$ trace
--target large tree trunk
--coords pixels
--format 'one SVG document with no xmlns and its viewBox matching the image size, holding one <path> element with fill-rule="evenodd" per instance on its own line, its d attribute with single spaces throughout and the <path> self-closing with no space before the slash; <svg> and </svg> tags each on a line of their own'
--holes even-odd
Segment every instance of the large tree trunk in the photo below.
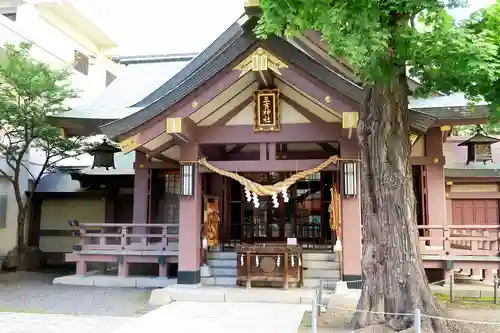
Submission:
<svg viewBox="0 0 500 333">
<path fill-rule="evenodd" d="M 361 297 L 358 303 L 358 312 L 353 316 L 352 324 L 355 329 L 373 325 L 383 324 L 396 331 L 408 329 L 413 325 L 413 317 L 409 315 L 382 315 L 378 313 L 412 313 L 418 308 L 423 314 L 438 315 L 442 312 L 430 290 L 423 266 L 419 245 L 411 171 L 408 114 L 408 92 L 405 74 L 402 70 L 399 76 L 389 87 L 370 86 L 365 88 L 365 95 L 358 125 L 358 136 L 361 152 L 361 205 L 363 232 L 362 274 L 364 282 Z M 446 329 L 441 323 L 435 322 L 428 330 L 442 332 Z"/>
</svg>

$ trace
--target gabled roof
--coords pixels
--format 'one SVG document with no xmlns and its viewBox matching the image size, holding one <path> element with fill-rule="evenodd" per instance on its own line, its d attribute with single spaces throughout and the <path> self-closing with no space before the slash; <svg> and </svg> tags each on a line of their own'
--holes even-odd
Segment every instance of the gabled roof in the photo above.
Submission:
<svg viewBox="0 0 500 333">
<path fill-rule="evenodd" d="M 314 79 L 338 92 L 350 100 L 360 104 L 364 89 L 348 78 L 327 68 L 310 55 L 306 53 L 298 46 L 281 38 L 275 37 L 260 41 L 255 38 L 252 31 L 256 19 L 244 15 L 234 23 L 229 28 L 201 53 L 188 62 L 178 61 L 169 69 L 163 68 L 162 62 L 152 57 L 129 57 L 130 66 L 137 67 L 127 76 L 127 71 L 108 87 L 104 93 L 94 101 L 82 104 L 67 113 L 65 117 L 102 119 L 100 130 L 113 139 L 133 130 L 144 123 L 156 117 L 172 106 L 179 102 L 229 66 L 246 51 L 258 43 L 287 63 L 307 73 Z M 470 112 L 467 101 L 462 97 L 453 95 L 410 100 L 409 122 L 413 130 L 423 133 L 439 119 L 484 119 L 488 111 L 486 106 L 482 104 L 477 106 L 475 112 Z M 160 67 L 155 68 L 155 62 Z M 122 57 L 123 62 L 128 60 Z"/>
<path fill-rule="evenodd" d="M 132 105 L 131 108 L 136 108 L 136 112 L 125 116 L 125 118 L 114 121 L 101 127 L 102 131 L 109 137 L 113 138 L 133 129 L 164 111 L 165 109 L 179 101 L 200 86 L 210 78 L 227 66 L 239 55 L 252 44 L 255 40 L 251 33 L 245 32 L 243 26 L 247 21 L 245 16 L 243 16 L 234 23 L 219 37 L 179 72 L 147 96 L 138 102 Z M 224 52 L 224 57 L 218 56 Z"/>
<path fill-rule="evenodd" d="M 129 108 L 135 112 L 120 119 L 107 124 L 101 127 L 103 133 L 112 138 L 122 135 L 157 116 L 194 91 L 229 65 L 246 50 L 258 42 L 251 30 L 245 26 L 253 26 L 251 21 L 240 19 L 227 30 L 213 43 L 177 74 L 149 95 Z M 339 74 L 329 70 L 293 45 L 289 42 L 281 38 L 271 36 L 268 40 L 258 41 L 268 50 L 284 61 L 306 72 L 314 78 L 356 102 L 361 102 L 363 91 L 361 87 Z M 420 132 L 425 132 L 437 118 L 425 112 L 412 112 L 410 119 L 414 129 Z"/>
</svg>

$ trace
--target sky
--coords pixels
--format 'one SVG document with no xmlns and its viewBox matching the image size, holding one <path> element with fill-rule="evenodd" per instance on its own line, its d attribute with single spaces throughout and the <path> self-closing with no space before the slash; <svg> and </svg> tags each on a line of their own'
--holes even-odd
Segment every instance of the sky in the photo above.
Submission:
<svg viewBox="0 0 500 333">
<path fill-rule="evenodd" d="M 119 53 L 123 55 L 170 53 L 200 52 L 206 47 L 243 14 L 243 0 L 104 0 L 69 0 L 77 8 L 91 19 L 122 46 Z M 451 14 L 460 19 L 466 18 L 473 11 L 486 6 L 495 2 L 495 0 L 469 0 L 470 8 L 454 9 Z"/>
<path fill-rule="evenodd" d="M 221 34 L 243 14 L 243 0 L 104 0 L 70 0 L 76 8 L 89 17 L 109 35 L 121 45 L 125 54 L 136 54 L 200 52 Z"/>
</svg>

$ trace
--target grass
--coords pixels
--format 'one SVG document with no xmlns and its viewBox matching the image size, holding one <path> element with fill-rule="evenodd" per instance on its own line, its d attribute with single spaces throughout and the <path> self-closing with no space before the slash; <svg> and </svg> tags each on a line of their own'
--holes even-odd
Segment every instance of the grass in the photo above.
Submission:
<svg viewBox="0 0 500 333">
<path fill-rule="evenodd" d="M 500 309 L 500 304 L 496 304 L 494 304 L 494 297 L 455 297 L 452 303 L 449 302 L 449 298 L 448 294 L 438 293 L 434 293 L 434 295 L 438 301 L 452 307 L 469 308 L 487 308 Z M 499 303 L 500 303 L 500 296 L 499 298 Z"/>
</svg>

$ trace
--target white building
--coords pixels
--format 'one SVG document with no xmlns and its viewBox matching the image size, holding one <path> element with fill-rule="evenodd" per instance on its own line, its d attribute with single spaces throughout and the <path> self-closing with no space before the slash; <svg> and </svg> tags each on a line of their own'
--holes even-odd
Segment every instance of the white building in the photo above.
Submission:
<svg viewBox="0 0 500 333">
<path fill-rule="evenodd" d="M 57 68 L 66 67 L 72 68 L 72 80 L 75 88 L 80 91 L 79 100 L 91 98 L 100 92 L 118 76 L 123 66 L 111 61 L 105 54 L 118 45 L 87 17 L 82 14 L 65 0 L 0 0 L 0 48 L 6 43 L 18 44 L 24 40 L 33 43 L 32 56 Z M 17 216 L 17 206 L 14 196 L 12 185 L 0 175 L 0 258 L 13 248 L 16 244 Z M 31 150 L 26 157 L 26 162 L 32 174 L 36 175 L 39 171 L 40 158 L 35 151 Z M 22 189 L 27 190 L 29 185 L 29 175 L 26 171 L 22 176 L 20 181 Z M 0 156 L 0 168 L 8 172 L 13 171 L 5 164 L 5 159 Z M 71 101 L 72 105 L 78 101 Z"/>
</svg>

